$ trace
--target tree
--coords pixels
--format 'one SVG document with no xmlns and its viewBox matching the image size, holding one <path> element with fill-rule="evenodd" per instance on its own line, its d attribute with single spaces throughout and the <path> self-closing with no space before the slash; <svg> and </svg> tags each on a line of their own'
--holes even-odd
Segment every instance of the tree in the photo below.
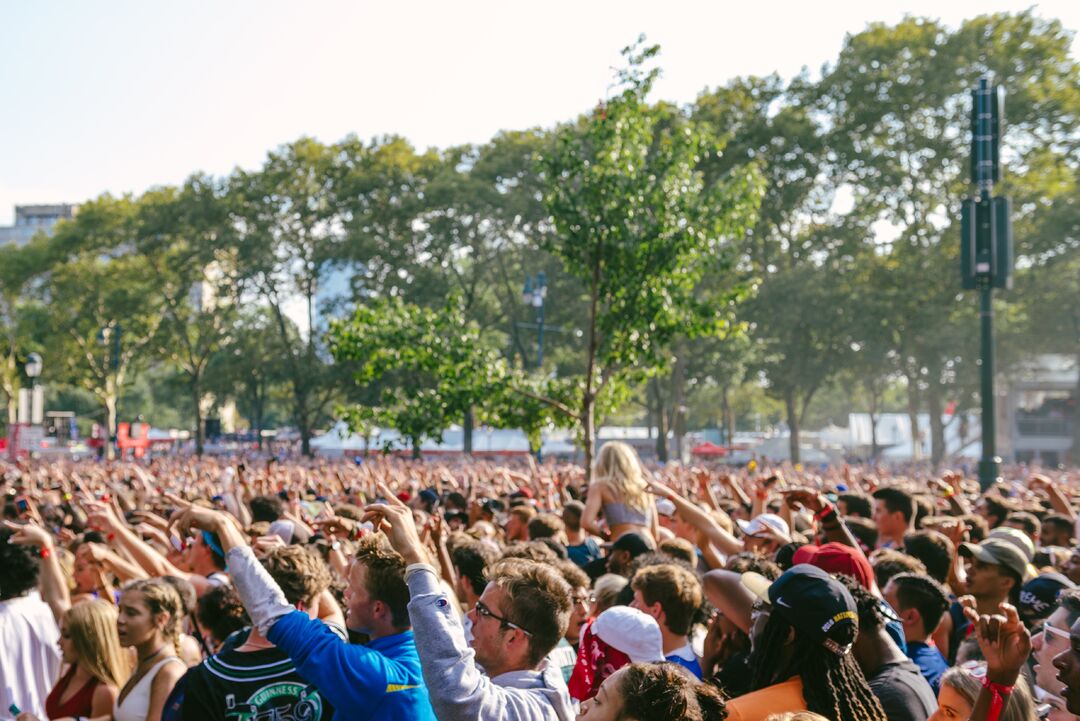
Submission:
<svg viewBox="0 0 1080 721">
<path fill-rule="evenodd" d="M 162 319 L 162 298 L 146 257 L 133 251 L 134 205 L 131 200 L 104 197 L 58 229 L 54 242 L 76 244 L 81 250 L 53 268 L 40 291 L 49 311 L 49 324 L 52 334 L 47 340 L 51 358 L 55 356 L 60 379 L 89 391 L 102 403 L 109 432 L 115 432 L 117 420 L 117 400 L 134 372 L 149 359 Z M 111 458 L 113 449 L 110 444 L 108 452 Z M 103 247 L 98 241 L 110 243 Z"/>
<path fill-rule="evenodd" d="M 161 188 L 149 191 L 140 198 L 137 210 L 137 244 L 149 267 L 162 299 L 162 324 L 156 339 L 157 352 L 173 366 L 187 389 L 194 415 L 196 454 L 202 455 L 205 431 L 203 421 L 206 390 L 206 373 L 212 358 L 220 349 L 234 323 L 238 298 L 235 293 L 236 287 L 223 269 L 231 266 L 233 260 L 227 249 L 233 245 L 222 184 L 206 176 L 192 176 L 181 189 Z"/>
<path fill-rule="evenodd" d="M 320 284 L 339 252 L 342 234 L 336 182 L 341 177 L 334 149 L 310 139 L 302 139 L 269 154 L 266 164 L 257 172 L 236 171 L 229 182 L 230 220 L 237 234 L 236 259 L 232 279 L 270 309 L 280 341 L 292 395 L 293 417 L 300 434 L 303 454 L 311 455 L 310 442 L 315 427 L 325 419 L 341 373 L 327 364 L 327 352 L 318 342 L 325 319 L 316 302 Z M 307 320 L 306 337 L 299 334 L 287 317 L 286 304 L 298 296 Z"/>
<path fill-rule="evenodd" d="M 410 145 L 397 137 L 377 140 L 369 146 L 353 141 L 346 142 L 347 171 L 343 178 L 346 237 L 345 250 L 361 271 L 354 276 L 354 298 L 359 304 L 374 296 L 399 296 L 412 303 L 432 308 L 440 308 L 451 294 L 458 297 L 466 317 L 478 323 L 483 332 L 502 331 L 508 339 L 508 351 L 532 362 L 520 330 L 519 300 L 521 284 L 526 274 L 548 268 L 553 286 L 563 280 L 551 272 L 553 260 L 536 249 L 540 236 L 547 231 L 536 158 L 544 138 L 535 131 L 501 133 L 483 146 L 460 146 L 441 152 L 416 153 Z M 463 419 L 466 452 L 470 452 L 473 415 L 467 408 Z M 560 303 L 560 310 L 573 310 L 573 303 Z"/>
<path fill-rule="evenodd" d="M 960 199 L 971 192 L 968 183 L 970 89 L 980 75 L 990 71 L 1007 92 L 1007 174 L 1020 178 L 1037 169 L 1033 161 L 1051 151 L 1059 158 L 1075 157 L 1080 100 L 1077 65 L 1069 56 L 1070 35 L 1056 22 L 1043 21 L 1028 13 L 984 15 L 966 22 L 953 34 L 934 21 L 909 18 L 893 27 L 878 23 L 848 38 L 837 62 L 825 72 L 818 89 L 819 107 L 831 120 L 832 175 L 849 187 L 855 201 L 854 215 L 862 215 L 868 223 L 887 221 L 897 237 L 881 249 L 895 261 L 884 291 L 890 296 L 888 326 L 894 329 L 898 368 L 908 380 L 909 414 L 917 437 L 917 417 L 924 391 L 929 408 L 935 460 L 940 460 L 944 449 L 941 414 L 944 393 L 959 393 L 958 380 L 966 375 L 959 366 L 965 357 L 970 368 L 974 345 L 964 339 L 975 324 L 973 299 L 959 290 L 957 227 Z"/>
<path fill-rule="evenodd" d="M 231 398 L 236 402 L 238 410 L 249 422 L 251 430 L 258 435 L 260 448 L 263 442 L 261 431 L 271 426 L 269 422 L 280 404 L 279 396 L 287 401 L 290 397 L 287 352 L 282 341 L 276 317 L 270 308 L 256 306 L 243 306 L 238 309 L 235 322 L 221 344 L 220 350 L 211 357 L 206 374 L 206 390 L 220 399 Z M 290 327 L 288 337 L 294 338 L 299 336 L 291 321 L 287 321 Z"/>
<path fill-rule="evenodd" d="M 51 262 L 48 241 L 40 235 L 24 246 L 8 245 L 0 248 L 0 390 L 5 394 L 7 411 L 5 420 L 8 425 L 17 422 L 18 391 L 21 386 L 21 376 L 20 367 L 27 355 L 35 349 L 35 336 L 40 335 L 44 308 L 33 300 L 30 292 L 34 283 L 39 280 Z"/>
<path fill-rule="evenodd" d="M 799 431 L 813 396 L 841 370 L 850 348 L 851 318 L 854 312 L 843 290 L 849 287 L 857 247 L 866 229 L 831 212 L 836 189 L 824 171 L 828 151 L 822 130 L 806 100 L 812 88 L 804 77 L 787 84 L 772 76 L 739 78 L 724 87 L 704 93 L 695 104 L 694 117 L 728 136 L 726 151 L 705 164 L 706 178 L 721 177 L 743 163 L 758 162 L 765 179 L 765 194 L 759 215 L 739 246 L 745 260 L 736 268 L 748 283 L 756 284 L 756 293 L 739 309 L 738 318 L 747 324 L 754 343 L 749 372 L 762 379 L 769 394 L 784 403 L 792 461 L 799 461 Z"/>
<path fill-rule="evenodd" d="M 560 127 L 543 163 L 547 187 L 546 201 L 555 230 L 544 246 L 584 285 L 586 304 L 584 370 L 578 398 L 572 406 L 553 399 L 546 399 L 581 428 L 587 469 L 592 465 L 596 408 L 606 394 L 625 394 L 628 381 L 655 373 L 665 362 L 664 351 L 678 334 L 693 336 L 717 331 L 728 321 L 725 305 L 703 304 L 695 294 L 708 262 L 720 256 L 726 239 L 740 236 L 755 217 L 763 186 L 753 166 L 734 168 L 724 181 L 707 188 L 698 166 L 703 157 L 720 152 L 722 146 L 680 111 L 669 106 L 648 106 L 646 98 L 660 71 L 644 67 L 659 52 L 658 46 L 644 47 L 639 43 L 623 51 L 629 66 L 617 74 L 617 91 L 610 100 L 577 124 Z"/>
<path fill-rule="evenodd" d="M 478 327 L 467 321 L 457 299 L 453 299 L 442 309 L 425 308 L 394 297 L 372 300 L 358 307 L 350 320 L 333 323 L 327 335 L 333 355 L 339 361 L 355 362 L 354 378 L 359 385 L 382 382 L 378 405 L 354 405 L 344 413 L 352 428 L 361 429 L 372 423 L 393 427 L 408 441 L 416 458 L 423 438 L 440 438 L 443 431 L 470 408 L 486 408 L 492 401 L 502 361 L 494 350 L 484 348 Z"/>
</svg>

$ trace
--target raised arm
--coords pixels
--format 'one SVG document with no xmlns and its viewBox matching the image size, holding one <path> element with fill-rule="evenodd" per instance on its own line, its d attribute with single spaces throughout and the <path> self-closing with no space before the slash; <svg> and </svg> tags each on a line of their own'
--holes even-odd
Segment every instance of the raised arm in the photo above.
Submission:
<svg viewBox="0 0 1080 721">
<path fill-rule="evenodd" d="M 598 523 L 599 514 L 602 508 L 603 495 L 603 488 L 598 482 L 594 481 L 589 485 L 585 507 L 582 517 L 582 527 L 591 534 L 606 539 L 608 538 L 608 534 Z"/>
<path fill-rule="evenodd" d="M 986 675 L 968 721 L 997 721 L 1005 712 L 1021 670 L 1030 657 L 1032 646 L 1030 634 L 1019 618 L 1017 611 L 1012 605 L 1000 603 L 998 615 L 978 615 L 973 598 L 969 596 L 962 599 L 965 615 L 973 623 L 980 649 L 987 662 Z"/>
<path fill-rule="evenodd" d="M 39 586 L 42 597 L 50 607 L 58 625 L 64 613 L 71 607 L 69 590 L 55 552 L 53 540 L 49 533 L 34 523 L 20 524 L 4 521 L 3 525 L 14 533 L 8 542 L 16 544 L 31 546 L 36 548 L 41 559 L 40 569 Z"/>
<path fill-rule="evenodd" d="M 656 495 L 668 499 L 674 503 L 677 511 L 682 519 L 704 533 L 720 552 L 730 556 L 745 549 L 744 543 L 726 530 L 719 526 L 709 513 L 691 502 L 666 485 L 658 481 L 652 481 L 649 485 L 649 490 Z"/>
</svg>

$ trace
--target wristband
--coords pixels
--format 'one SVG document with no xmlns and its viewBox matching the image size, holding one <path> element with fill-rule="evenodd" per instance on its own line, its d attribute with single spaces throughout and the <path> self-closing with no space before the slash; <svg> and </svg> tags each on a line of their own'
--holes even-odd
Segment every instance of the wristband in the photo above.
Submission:
<svg viewBox="0 0 1080 721">
<path fill-rule="evenodd" d="M 982 681 L 983 688 L 990 690 L 992 694 L 991 704 L 987 717 L 987 721 L 998 721 L 1001 713 L 1012 692 L 1014 687 L 995 683 L 990 681 L 988 676 L 983 676 Z"/>
<path fill-rule="evenodd" d="M 52 554 L 52 548 L 48 546 L 41 546 L 39 549 L 39 557 L 42 559 L 48 559 Z"/>
<path fill-rule="evenodd" d="M 814 518 L 819 521 L 825 521 L 828 517 L 836 515 L 836 508 L 833 504 L 829 503 L 823 507 L 821 511 L 814 515 Z"/>
<path fill-rule="evenodd" d="M 943 497 L 947 499 L 955 495 L 956 491 L 952 486 L 946 488 L 943 492 Z"/>
</svg>

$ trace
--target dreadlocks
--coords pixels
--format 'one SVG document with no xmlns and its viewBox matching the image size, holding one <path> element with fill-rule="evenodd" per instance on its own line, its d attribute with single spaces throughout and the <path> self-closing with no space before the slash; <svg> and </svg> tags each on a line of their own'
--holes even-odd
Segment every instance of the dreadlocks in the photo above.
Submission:
<svg viewBox="0 0 1080 721">
<path fill-rule="evenodd" d="M 819 644 L 800 642 L 797 629 L 793 657 L 784 665 L 780 652 L 792 628 L 788 621 L 774 612 L 769 617 L 759 639 L 755 639 L 754 648 L 749 664 L 753 671 L 751 690 L 758 690 L 784 681 L 798 673 L 803 683 L 803 694 L 808 709 L 834 721 L 887 721 L 887 717 L 856 662 L 850 653 L 839 656 Z"/>
</svg>

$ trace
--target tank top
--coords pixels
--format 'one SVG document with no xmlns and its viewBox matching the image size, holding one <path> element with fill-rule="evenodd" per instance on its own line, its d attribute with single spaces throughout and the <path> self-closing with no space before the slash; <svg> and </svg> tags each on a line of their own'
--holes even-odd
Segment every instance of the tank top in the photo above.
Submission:
<svg viewBox="0 0 1080 721">
<path fill-rule="evenodd" d="M 157 674 L 165 664 L 174 661 L 184 664 L 182 660 L 175 656 L 169 656 L 157 662 L 135 685 L 121 703 L 118 697 L 113 709 L 113 721 L 145 721 L 149 710 L 152 683 Z"/>
<path fill-rule="evenodd" d="M 644 512 L 620 502 L 611 502 L 603 505 L 603 513 L 609 527 L 613 527 L 618 525 L 629 524 L 647 527 L 650 522 L 648 511 Z"/>
<path fill-rule="evenodd" d="M 72 664 L 69 670 L 54 687 L 46 699 L 45 709 L 47 716 L 51 719 L 57 719 L 65 717 L 90 717 L 92 713 L 92 703 L 94 693 L 99 683 L 98 679 L 92 677 L 73 695 L 65 701 L 60 701 L 67 689 L 76 671 L 76 665 Z"/>
</svg>

